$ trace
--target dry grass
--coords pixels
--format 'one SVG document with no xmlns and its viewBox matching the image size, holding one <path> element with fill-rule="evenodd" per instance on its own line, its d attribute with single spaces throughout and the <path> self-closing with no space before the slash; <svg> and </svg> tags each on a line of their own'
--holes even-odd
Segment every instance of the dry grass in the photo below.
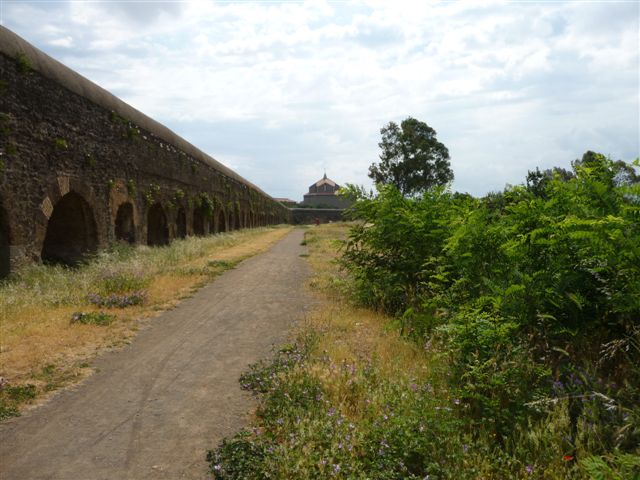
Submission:
<svg viewBox="0 0 640 480">
<path fill-rule="evenodd" d="M 125 344 L 144 323 L 161 311 L 172 308 L 218 274 L 242 260 L 265 250 L 289 232 L 290 226 L 239 231 L 207 237 L 179 240 L 166 247 L 159 248 L 137 247 L 102 253 L 88 264 L 73 270 L 60 267 L 33 265 L 25 268 L 9 281 L 0 284 L 0 375 L 12 385 L 29 383 L 37 386 L 39 391 L 47 391 L 90 372 L 86 360 L 104 348 Z M 145 279 L 147 299 L 144 305 L 110 309 L 98 308 L 88 302 L 87 295 L 97 289 L 105 273 L 128 273 Z M 109 326 L 87 325 L 69 322 L 75 311 L 90 312 L 100 310 L 115 315 L 115 320 Z"/>
<path fill-rule="evenodd" d="M 378 399 L 371 397 L 371 392 L 355 390 L 348 377 L 337 374 L 339 366 L 346 364 L 361 368 L 370 363 L 385 377 L 397 383 L 419 383 L 430 376 L 431 353 L 399 335 L 391 318 L 381 313 L 357 306 L 349 302 L 348 282 L 340 270 L 337 260 L 340 254 L 341 241 L 345 238 L 350 225 L 342 223 L 323 225 L 309 229 L 305 238 L 310 253 L 308 260 L 314 271 L 314 275 L 308 285 L 320 301 L 320 305 L 309 315 L 308 322 L 311 329 L 320 333 L 317 349 L 317 353 L 328 357 L 328 362 L 313 363 L 314 375 L 320 379 L 328 394 L 346 416 L 356 419 Z M 381 397 L 380 404 L 385 402 Z"/>
</svg>

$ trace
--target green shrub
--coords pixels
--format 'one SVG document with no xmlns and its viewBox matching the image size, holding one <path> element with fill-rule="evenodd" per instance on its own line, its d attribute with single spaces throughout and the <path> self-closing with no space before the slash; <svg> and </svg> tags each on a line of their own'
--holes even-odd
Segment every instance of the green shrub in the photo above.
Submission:
<svg viewBox="0 0 640 480">
<path fill-rule="evenodd" d="M 90 312 L 86 313 L 82 312 L 76 312 L 72 314 L 71 323 L 77 323 L 97 325 L 104 326 L 109 325 L 116 318 L 112 315 L 110 315 L 103 312 Z"/>
<path fill-rule="evenodd" d="M 29 57 L 25 53 L 21 52 L 16 55 L 16 61 L 18 69 L 20 73 L 25 74 L 31 72 L 32 68 L 32 63 Z"/>
<path fill-rule="evenodd" d="M 640 392 L 640 335 L 637 323 L 640 314 L 640 185 L 632 166 L 588 151 L 581 160 L 573 163 L 571 172 L 561 169 L 530 173 L 527 186 L 514 186 L 479 200 L 435 188 L 419 198 L 405 198 L 391 186 L 380 187 L 377 196 L 352 188 L 347 190 L 356 200 L 350 214 L 360 222 L 351 230 L 341 262 L 353 279 L 356 299 L 361 303 L 396 315 L 402 332 L 421 343 L 436 338 L 447 353 L 452 373 L 451 387 L 465 407 L 464 419 L 476 433 L 494 435 L 496 444 L 513 450 L 504 458 L 511 458 L 518 446 L 505 439 L 527 426 L 545 422 L 551 407 L 561 401 L 567 404 L 566 440 L 562 447 L 572 459 L 577 451 L 603 455 L 616 450 L 627 453 L 638 445 Z"/>
<path fill-rule="evenodd" d="M 580 461 L 580 465 L 592 480 L 622 480 L 631 479 L 636 480 L 640 478 L 640 454 L 635 454 L 613 453 L 606 456 L 592 456 L 584 458 Z"/>
<path fill-rule="evenodd" d="M 30 384 L 13 386 L 4 384 L 0 389 L 0 420 L 14 416 L 19 416 L 18 405 L 27 401 L 34 399 L 37 393 L 35 385 Z"/>
</svg>

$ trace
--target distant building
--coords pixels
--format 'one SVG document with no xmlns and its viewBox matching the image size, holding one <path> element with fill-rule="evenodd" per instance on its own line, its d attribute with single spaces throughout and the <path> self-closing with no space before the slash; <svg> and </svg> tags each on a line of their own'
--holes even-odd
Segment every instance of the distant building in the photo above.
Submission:
<svg viewBox="0 0 640 480">
<path fill-rule="evenodd" d="M 341 187 L 335 182 L 327 177 L 325 173 L 322 179 L 310 186 L 308 193 L 304 195 L 303 206 L 306 206 L 319 208 L 323 207 L 330 208 L 348 208 L 351 203 L 347 200 L 336 195 L 336 193 Z"/>
</svg>

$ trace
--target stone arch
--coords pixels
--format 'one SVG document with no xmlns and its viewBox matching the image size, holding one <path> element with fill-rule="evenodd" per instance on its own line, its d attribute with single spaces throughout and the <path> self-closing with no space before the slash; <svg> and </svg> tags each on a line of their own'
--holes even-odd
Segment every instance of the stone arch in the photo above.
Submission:
<svg viewBox="0 0 640 480">
<path fill-rule="evenodd" d="M 244 221 L 244 215 L 241 209 L 238 207 L 236 211 L 237 217 L 237 221 L 238 227 L 239 229 L 246 228 L 246 225 Z"/>
<path fill-rule="evenodd" d="M 150 246 L 158 246 L 167 245 L 169 242 L 169 235 L 166 215 L 161 203 L 156 203 L 149 207 L 147 215 L 147 244 Z"/>
<path fill-rule="evenodd" d="M 237 203 L 233 209 L 234 213 L 234 218 L 235 228 L 237 229 L 241 229 L 243 228 L 242 221 L 242 216 L 241 212 L 240 207 Z"/>
<path fill-rule="evenodd" d="M 85 255 L 96 251 L 98 246 L 97 229 L 93 210 L 87 201 L 79 194 L 74 191 L 69 191 L 60 198 L 53 208 L 47 224 L 46 232 L 41 252 L 41 257 L 44 262 L 59 263 L 70 265 L 75 265 L 80 262 Z"/>
<path fill-rule="evenodd" d="M 122 202 L 118 208 L 115 221 L 115 236 L 116 240 L 128 242 L 130 244 L 134 244 L 136 240 L 135 224 L 134 219 L 134 210 L 132 202 Z"/>
<path fill-rule="evenodd" d="M 230 208 L 226 216 L 227 221 L 226 225 L 227 227 L 227 231 L 231 231 L 235 230 L 236 226 L 235 225 L 234 212 L 233 208 Z"/>
<path fill-rule="evenodd" d="M 218 213 L 216 214 L 217 218 L 216 217 L 217 223 L 217 232 L 219 233 L 228 231 L 227 230 L 227 222 L 224 210 L 223 209 L 219 209 Z"/>
<path fill-rule="evenodd" d="M 34 230 L 33 253 L 37 253 L 42 259 L 42 252 L 46 236 L 49 229 L 50 219 L 53 213 L 54 209 L 65 196 L 71 192 L 82 197 L 88 206 L 95 221 L 93 229 L 97 240 L 97 248 L 106 244 L 107 231 L 111 222 L 105 221 L 97 221 L 101 215 L 109 215 L 104 209 L 104 201 L 98 201 L 92 187 L 79 178 L 62 175 L 58 175 L 53 177 L 48 183 L 45 188 L 45 195 L 34 215 L 35 226 Z"/>
<path fill-rule="evenodd" d="M 10 231 L 8 217 L 3 207 L 2 201 L 0 198 L 0 279 L 6 277 L 10 272 Z"/>
<path fill-rule="evenodd" d="M 178 210 L 176 218 L 176 234 L 177 238 L 185 238 L 187 233 L 187 229 L 186 214 L 184 208 L 180 207 Z"/>
<path fill-rule="evenodd" d="M 206 234 L 206 213 L 203 207 L 195 207 L 193 211 L 193 234 L 197 236 L 202 236 Z"/>
</svg>

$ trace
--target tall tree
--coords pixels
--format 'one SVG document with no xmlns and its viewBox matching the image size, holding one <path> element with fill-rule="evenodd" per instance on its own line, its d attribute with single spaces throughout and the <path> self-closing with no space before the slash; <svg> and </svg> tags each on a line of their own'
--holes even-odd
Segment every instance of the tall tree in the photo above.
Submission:
<svg viewBox="0 0 640 480">
<path fill-rule="evenodd" d="M 374 163 L 370 166 L 368 175 L 377 183 L 386 184 L 393 184 L 406 196 L 413 196 L 424 192 L 436 186 L 441 186 L 453 181 L 454 175 L 450 166 L 448 149 L 436 137 L 436 131 L 423 122 L 408 116 L 399 126 L 395 123 L 391 122 L 381 129 L 382 139 L 378 146 L 382 149 L 379 163 Z"/>
</svg>

